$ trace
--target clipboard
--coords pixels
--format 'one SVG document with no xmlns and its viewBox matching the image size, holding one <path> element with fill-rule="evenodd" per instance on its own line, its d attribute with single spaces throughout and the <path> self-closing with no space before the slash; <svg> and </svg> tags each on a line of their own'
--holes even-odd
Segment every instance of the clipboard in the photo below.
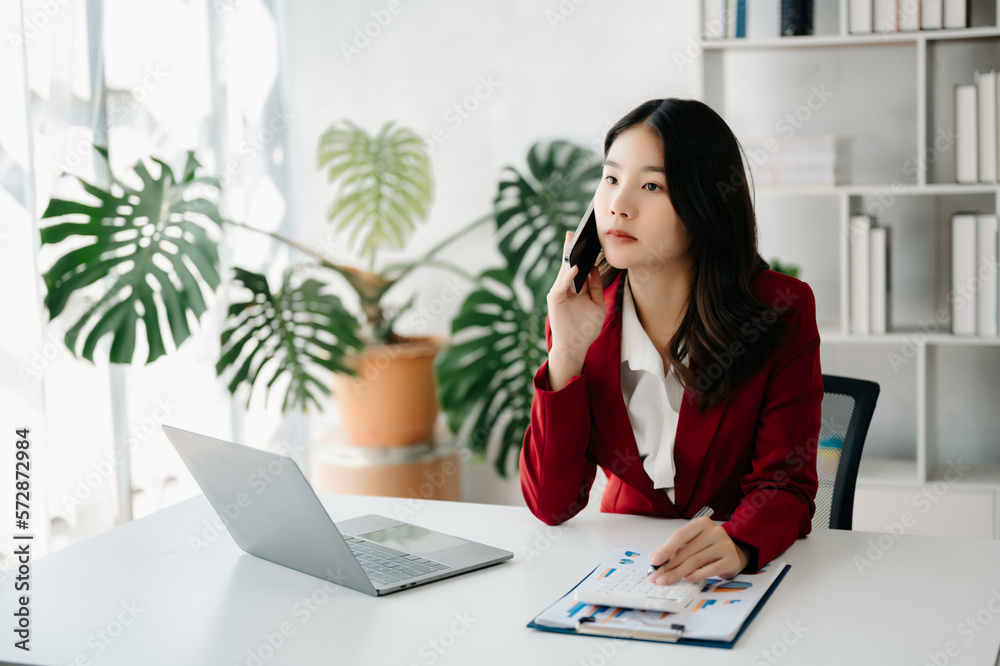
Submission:
<svg viewBox="0 0 1000 666">
<path fill-rule="evenodd" d="M 745 630 L 760 611 L 792 566 L 781 562 L 781 569 L 769 584 L 767 589 L 754 605 L 750 612 L 742 621 L 737 632 L 731 640 L 716 640 L 684 635 L 687 628 L 685 620 L 687 613 L 673 614 L 675 618 L 668 618 L 672 631 L 665 632 L 662 626 L 653 631 L 645 630 L 640 627 L 619 628 L 595 621 L 592 614 L 584 617 L 573 626 L 556 626 L 540 623 L 539 618 L 572 598 L 574 591 L 604 565 L 597 566 L 569 591 L 547 609 L 535 617 L 525 626 L 529 628 L 557 633 L 608 638 L 620 638 L 650 642 L 675 643 L 686 645 L 731 649 Z M 593 607 L 603 611 L 612 610 L 607 607 Z"/>
</svg>

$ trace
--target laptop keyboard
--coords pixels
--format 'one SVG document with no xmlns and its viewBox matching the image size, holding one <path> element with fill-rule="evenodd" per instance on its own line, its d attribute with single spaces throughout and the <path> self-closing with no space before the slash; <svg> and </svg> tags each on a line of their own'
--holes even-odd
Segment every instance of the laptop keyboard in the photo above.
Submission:
<svg viewBox="0 0 1000 666">
<path fill-rule="evenodd" d="M 387 585 L 446 569 L 446 565 L 425 558 L 382 546 L 377 546 L 356 537 L 345 535 L 343 536 L 358 561 L 371 580 L 376 583 Z"/>
</svg>

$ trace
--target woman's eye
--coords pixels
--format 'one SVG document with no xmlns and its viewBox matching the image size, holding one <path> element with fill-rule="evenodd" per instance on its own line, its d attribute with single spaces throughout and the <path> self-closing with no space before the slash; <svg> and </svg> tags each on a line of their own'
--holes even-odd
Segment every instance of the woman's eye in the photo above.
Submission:
<svg viewBox="0 0 1000 666">
<path fill-rule="evenodd" d="M 618 181 L 617 180 L 614 176 L 605 176 L 605 181 L 609 183 L 610 184 L 614 184 Z"/>
<path fill-rule="evenodd" d="M 662 189 L 658 184 L 654 183 L 648 183 L 643 187 L 646 188 L 652 192 Z"/>
</svg>

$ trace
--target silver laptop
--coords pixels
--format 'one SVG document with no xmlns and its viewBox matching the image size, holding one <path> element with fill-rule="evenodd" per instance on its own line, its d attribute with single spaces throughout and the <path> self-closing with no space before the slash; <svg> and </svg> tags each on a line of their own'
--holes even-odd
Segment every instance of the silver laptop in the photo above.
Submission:
<svg viewBox="0 0 1000 666">
<path fill-rule="evenodd" d="M 512 558 L 514 553 L 378 515 L 365 515 L 335 524 L 295 462 L 289 457 L 188 432 L 169 426 L 162 428 L 239 547 L 247 553 L 296 570 L 376 597 L 506 561 Z"/>
</svg>

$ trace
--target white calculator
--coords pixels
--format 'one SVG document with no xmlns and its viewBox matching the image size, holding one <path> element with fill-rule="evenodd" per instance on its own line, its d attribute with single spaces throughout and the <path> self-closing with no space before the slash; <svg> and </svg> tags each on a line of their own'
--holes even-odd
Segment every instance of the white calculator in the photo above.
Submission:
<svg viewBox="0 0 1000 666">
<path fill-rule="evenodd" d="M 575 601 L 590 604 L 669 612 L 682 612 L 704 587 L 705 581 L 690 581 L 683 579 L 669 585 L 659 585 L 649 582 L 644 568 L 638 567 L 616 568 L 585 589 L 578 589 L 574 595 Z"/>
</svg>

